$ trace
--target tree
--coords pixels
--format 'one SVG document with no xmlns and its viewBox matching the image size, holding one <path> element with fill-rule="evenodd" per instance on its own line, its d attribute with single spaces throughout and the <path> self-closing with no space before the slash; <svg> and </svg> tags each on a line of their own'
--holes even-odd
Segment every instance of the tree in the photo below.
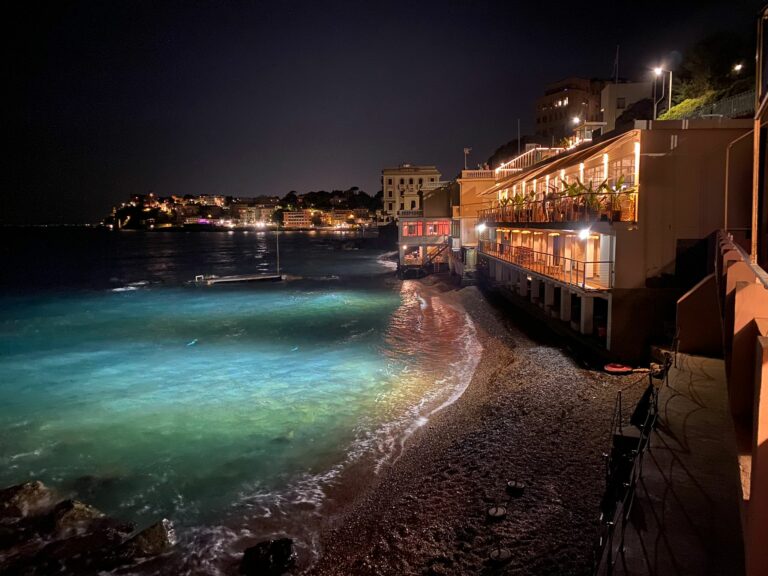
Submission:
<svg viewBox="0 0 768 576">
<path fill-rule="evenodd" d="M 741 35 L 730 32 L 718 32 L 702 39 L 688 49 L 677 72 L 677 82 L 675 87 L 674 101 L 678 102 L 685 99 L 699 97 L 710 91 L 723 91 L 729 89 L 734 82 L 751 84 L 750 78 L 754 75 L 753 40 L 749 35 Z M 741 63 L 743 67 L 739 72 L 739 78 L 734 78 L 733 65 Z"/>
</svg>

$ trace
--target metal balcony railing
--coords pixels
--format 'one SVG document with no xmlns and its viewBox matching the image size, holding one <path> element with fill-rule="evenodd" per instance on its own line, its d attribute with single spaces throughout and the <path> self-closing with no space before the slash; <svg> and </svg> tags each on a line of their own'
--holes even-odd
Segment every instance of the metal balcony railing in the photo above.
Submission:
<svg viewBox="0 0 768 576">
<path fill-rule="evenodd" d="M 486 223 L 542 223 L 606 221 L 613 222 L 636 222 L 637 192 L 616 194 L 604 194 L 590 198 L 585 195 L 560 197 L 542 200 L 529 200 L 516 204 L 499 205 L 479 211 L 479 221 Z"/>
<path fill-rule="evenodd" d="M 604 290 L 612 288 L 614 262 L 610 261 L 584 261 L 548 253 L 535 251 L 525 246 L 516 246 L 487 241 L 480 241 L 479 246 L 480 252 L 537 274 L 548 277 L 583 290 Z"/>
</svg>

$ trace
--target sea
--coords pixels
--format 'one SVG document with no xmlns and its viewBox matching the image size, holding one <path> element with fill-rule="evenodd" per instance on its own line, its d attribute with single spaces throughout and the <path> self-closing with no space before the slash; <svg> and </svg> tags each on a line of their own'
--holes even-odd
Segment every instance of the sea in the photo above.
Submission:
<svg viewBox="0 0 768 576">
<path fill-rule="evenodd" d="M 229 574 L 246 545 L 282 535 L 294 538 L 302 567 L 321 554 L 320 530 L 400 455 L 409 436 L 434 414 L 460 397 L 471 378 L 482 350 L 471 320 L 459 306 L 417 282 L 396 280 L 392 255 L 336 232 L 279 232 L 237 229 L 229 231 L 113 231 L 97 228 L 4 228 L 0 232 L 0 487 L 38 478 L 65 496 L 84 500 L 107 514 L 145 527 L 164 517 L 174 521 L 178 538 L 177 552 L 162 561 L 135 567 L 136 573 Z M 191 281 L 198 275 L 275 273 L 278 241 L 281 272 L 287 275 L 284 282 L 200 286 Z"/>
</svg>

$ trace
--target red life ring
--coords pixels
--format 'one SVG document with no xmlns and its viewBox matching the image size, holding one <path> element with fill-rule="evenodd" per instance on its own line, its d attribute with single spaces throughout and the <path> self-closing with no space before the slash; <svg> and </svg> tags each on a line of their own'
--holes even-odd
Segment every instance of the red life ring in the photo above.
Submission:
<svg viewBox="0 0 768 576">
<path fill-rule="evenodd" d="M 614 363 L 609 363 L 604 366 L 604 370 L 608 373 L 613 374 L 628 374 L 633 372 L 633 368 L 625 365 Z"/>
</svg>

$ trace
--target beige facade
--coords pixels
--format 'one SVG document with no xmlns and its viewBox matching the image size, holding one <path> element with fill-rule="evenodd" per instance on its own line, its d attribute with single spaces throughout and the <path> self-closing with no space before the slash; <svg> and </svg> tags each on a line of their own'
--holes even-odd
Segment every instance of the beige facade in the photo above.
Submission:
<svg viewBox="0 0 768 576">
<path fill-rule="evenodd" d="M 385 220 L 391 221 L 401 216 L 401 211 L 411 215 L 422 209 L 422 191 L 425 186 L 439 182 L 441 174 L 434 165 L 424 165 L 402 164 L 397 167 L 391 168 L 383 168 L 382 173 L 382 183 L 383 201 L 382 215 Z"/>
<path fill-rule="evenodd" d="M 602 89 L 600 97 L 600 108 L 602 116 L 602 122 L 606 123 L 603 129 L 603 134 L 612 131 L 616 126 L 616 120 L 628 108 L 633 104 L 647 98 L 652 99 L 652 82 L 628 82 L 626 83 L 609 83 Z"/>
</svg>

